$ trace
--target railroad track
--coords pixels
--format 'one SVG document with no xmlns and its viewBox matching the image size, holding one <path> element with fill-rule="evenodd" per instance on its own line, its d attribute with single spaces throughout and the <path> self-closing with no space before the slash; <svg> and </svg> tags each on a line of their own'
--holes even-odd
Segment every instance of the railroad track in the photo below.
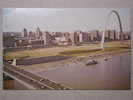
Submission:
<svg viewBox="0 0 133 100">
<path fill-rule="evenodd" d="M 36 88 L 34 89 L 45 90 L 69 90 L 73 88 L 70 88 L 64 85 L 60 84 L 57 83 L 48 79 L 40 77 L 40 76 L 34 74 L 24 70 L 25 69 L 22 69 L 16 66 L 11 65 L 7 62 L 4 62 L 4 69 L 3 67 L 4 72 L 8 73 L 14 76 L 19 79 L 20 79 L 25 82 L 33 86 L 34 87 Z"/>
</svg>

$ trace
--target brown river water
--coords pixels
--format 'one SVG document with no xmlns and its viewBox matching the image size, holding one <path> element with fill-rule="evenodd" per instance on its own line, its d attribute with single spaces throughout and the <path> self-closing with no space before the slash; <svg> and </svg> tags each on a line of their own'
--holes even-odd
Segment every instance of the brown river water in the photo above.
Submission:
<svg viewBox="0 0 133 100">
<path fill-rule="evenodd" d="M 91 65 L 87 66 L 84 62 L 75 63 L 67 64 L 62 67 L 60 67 L 53 69 L 45 71 L 39 72 L 37 74 L 43 77 L 47 78 L 56 82 L 59 83 L 63 84 L 76 90 L 123 90 L 130 89 L 130 80 L 131 58 L 130 53 L 124 53 L 117 55 L 113 55 L 111 58 L 106 61 L 102 58 L 96 65 Z"/>
</svg>

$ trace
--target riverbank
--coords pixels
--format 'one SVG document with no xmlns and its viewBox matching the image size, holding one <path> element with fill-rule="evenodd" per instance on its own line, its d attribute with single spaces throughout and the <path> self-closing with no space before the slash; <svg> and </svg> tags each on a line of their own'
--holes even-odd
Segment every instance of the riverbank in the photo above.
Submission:
<svg viewBox="0 0 133 100">
<path fill-rule="evenodd" d="M 23 65 L 20 66 L 21 68 L 30 72 L 35 73 L 43 71 L 52 70 L 57 68 L 66 66 L 73 63 L 79 64 L 78 63 L 82 62 L 86 63 L 86 61 L 94 59 L 94 60 L 98 60 L 98 61 L 104 58 L 107 58 L 107 60 L 109 56 L 110 57 L 120 55 L 126 53 L 131 53 L 127 50 L 125 50 L 125 51 L 108 53 L 104 53 L 93 55 L 86 56 L 74 57 L 71 58 L 66 60 L 58 61 L 54 62 L 44 63 L 32 65 L 23 66 Z"/>
<path fill-rule="evenodd" d="M 47 48 L 31 50 L 27 50 L 12 52 L 6 52 L 4 55 L 4 57 L 6 60 L 15 59 L 13 58 L 18 59 L 37 58 L 41 57 L 54 56 L 84 56 L 88 55 L 87 56 L 92 54 L 96 54 L 108 52 L 115 52 L 123 50 L 127 50 L 130 49 L 129 44 L 130 46 L 130 41 L 122 41 L 124 42 L 118 41 L 114 41 L 110 42 L 106 42 L 104 46 L 104 50 L 99 49 L 100 47 L 100 43 L 96 44 L 89 44 L 78 46 L 73 46 L 59 47 Z"/>
<path fill-rule="evenodd" d="M 84 61 L 84 63 L 88 60 L 93 59 L 98 60 L 101 58 L 105 58 L 109 56 L 113 56 L 127 52 L 130 52 L 129 43 L 129 41 L 125 41 L 121 43 L 120 41 L 112 41 L 114 42 L 109 42 L 105 43 L 104 49 L 102 50 L 97 49 L 96 51 L 93 51 L 93 49 L 96 49 L 99 44 L 93 44 L 81 46 L 70 46 L 65 48 L 63 47 L 56 47 L 52 48 L 38 49 L 32 51 L 28 50 L 16 52 L 12 52 L 4 56 L 7 56 L 7 60 L 9 58 L 16 58 L 20 59 L 20 65 L 16 65 L 18 66 L 25 70 L 29 71 L 34 73 L 35 72 L 45 71 L 60 67 L 62 67 L 68 64 L 74 63 L 78 63 Z M 24 57 L 28 55 L 30 56 L 25 58 Z M 64 57 L 69 59 L 63 59 L 61 58 L 65 58 Z M 53 55 L 55 56 L 52 56 Z"/>
</svg>

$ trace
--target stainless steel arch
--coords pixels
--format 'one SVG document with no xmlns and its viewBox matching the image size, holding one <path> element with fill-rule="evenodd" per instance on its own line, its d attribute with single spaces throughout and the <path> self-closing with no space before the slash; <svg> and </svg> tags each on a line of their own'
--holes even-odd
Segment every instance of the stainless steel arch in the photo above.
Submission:
<svg viewBox="0 0 133 100">
<path fill-rule="evenodd" d="M 120 33 L 122 34 L 123 32 L 122 24 L 119 13 L 115 10 L 113 10 L 108 14 L 107 19 L 105 23 L 105 29 L 102 36 L 101 42 L 101 46 L 102 50 L 104 47 L 105 33 L 107 25 L 107 23 L 109 19 L 112 14 L 115 14 L 118 20 L 119 24 Z"/>
</svg>

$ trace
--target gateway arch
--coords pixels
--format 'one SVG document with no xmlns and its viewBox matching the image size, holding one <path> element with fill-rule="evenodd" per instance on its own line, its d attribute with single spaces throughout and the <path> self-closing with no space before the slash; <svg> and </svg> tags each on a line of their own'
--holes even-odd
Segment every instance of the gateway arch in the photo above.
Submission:
<svg viewBox="0 0 133 100">
<path fill-rule="evenodd" d="M 104 47 L 105 36 L 105 32 L 107 28 L 106 27 L 107 27 L 107 23 L 110 17 L 110 16 L 114 14 L 116 16 L 119 23 L 119 26 L 120 34 L 124 33 L 123 32 L 122 24 L 119 13 L 115 10 L 113 10 L 108 14 L 107 19 L 105 23 L 105 28 L 105 29 L 102 35 L 101 44 L 101 49 L 105 48 Z"/>
</svg>

